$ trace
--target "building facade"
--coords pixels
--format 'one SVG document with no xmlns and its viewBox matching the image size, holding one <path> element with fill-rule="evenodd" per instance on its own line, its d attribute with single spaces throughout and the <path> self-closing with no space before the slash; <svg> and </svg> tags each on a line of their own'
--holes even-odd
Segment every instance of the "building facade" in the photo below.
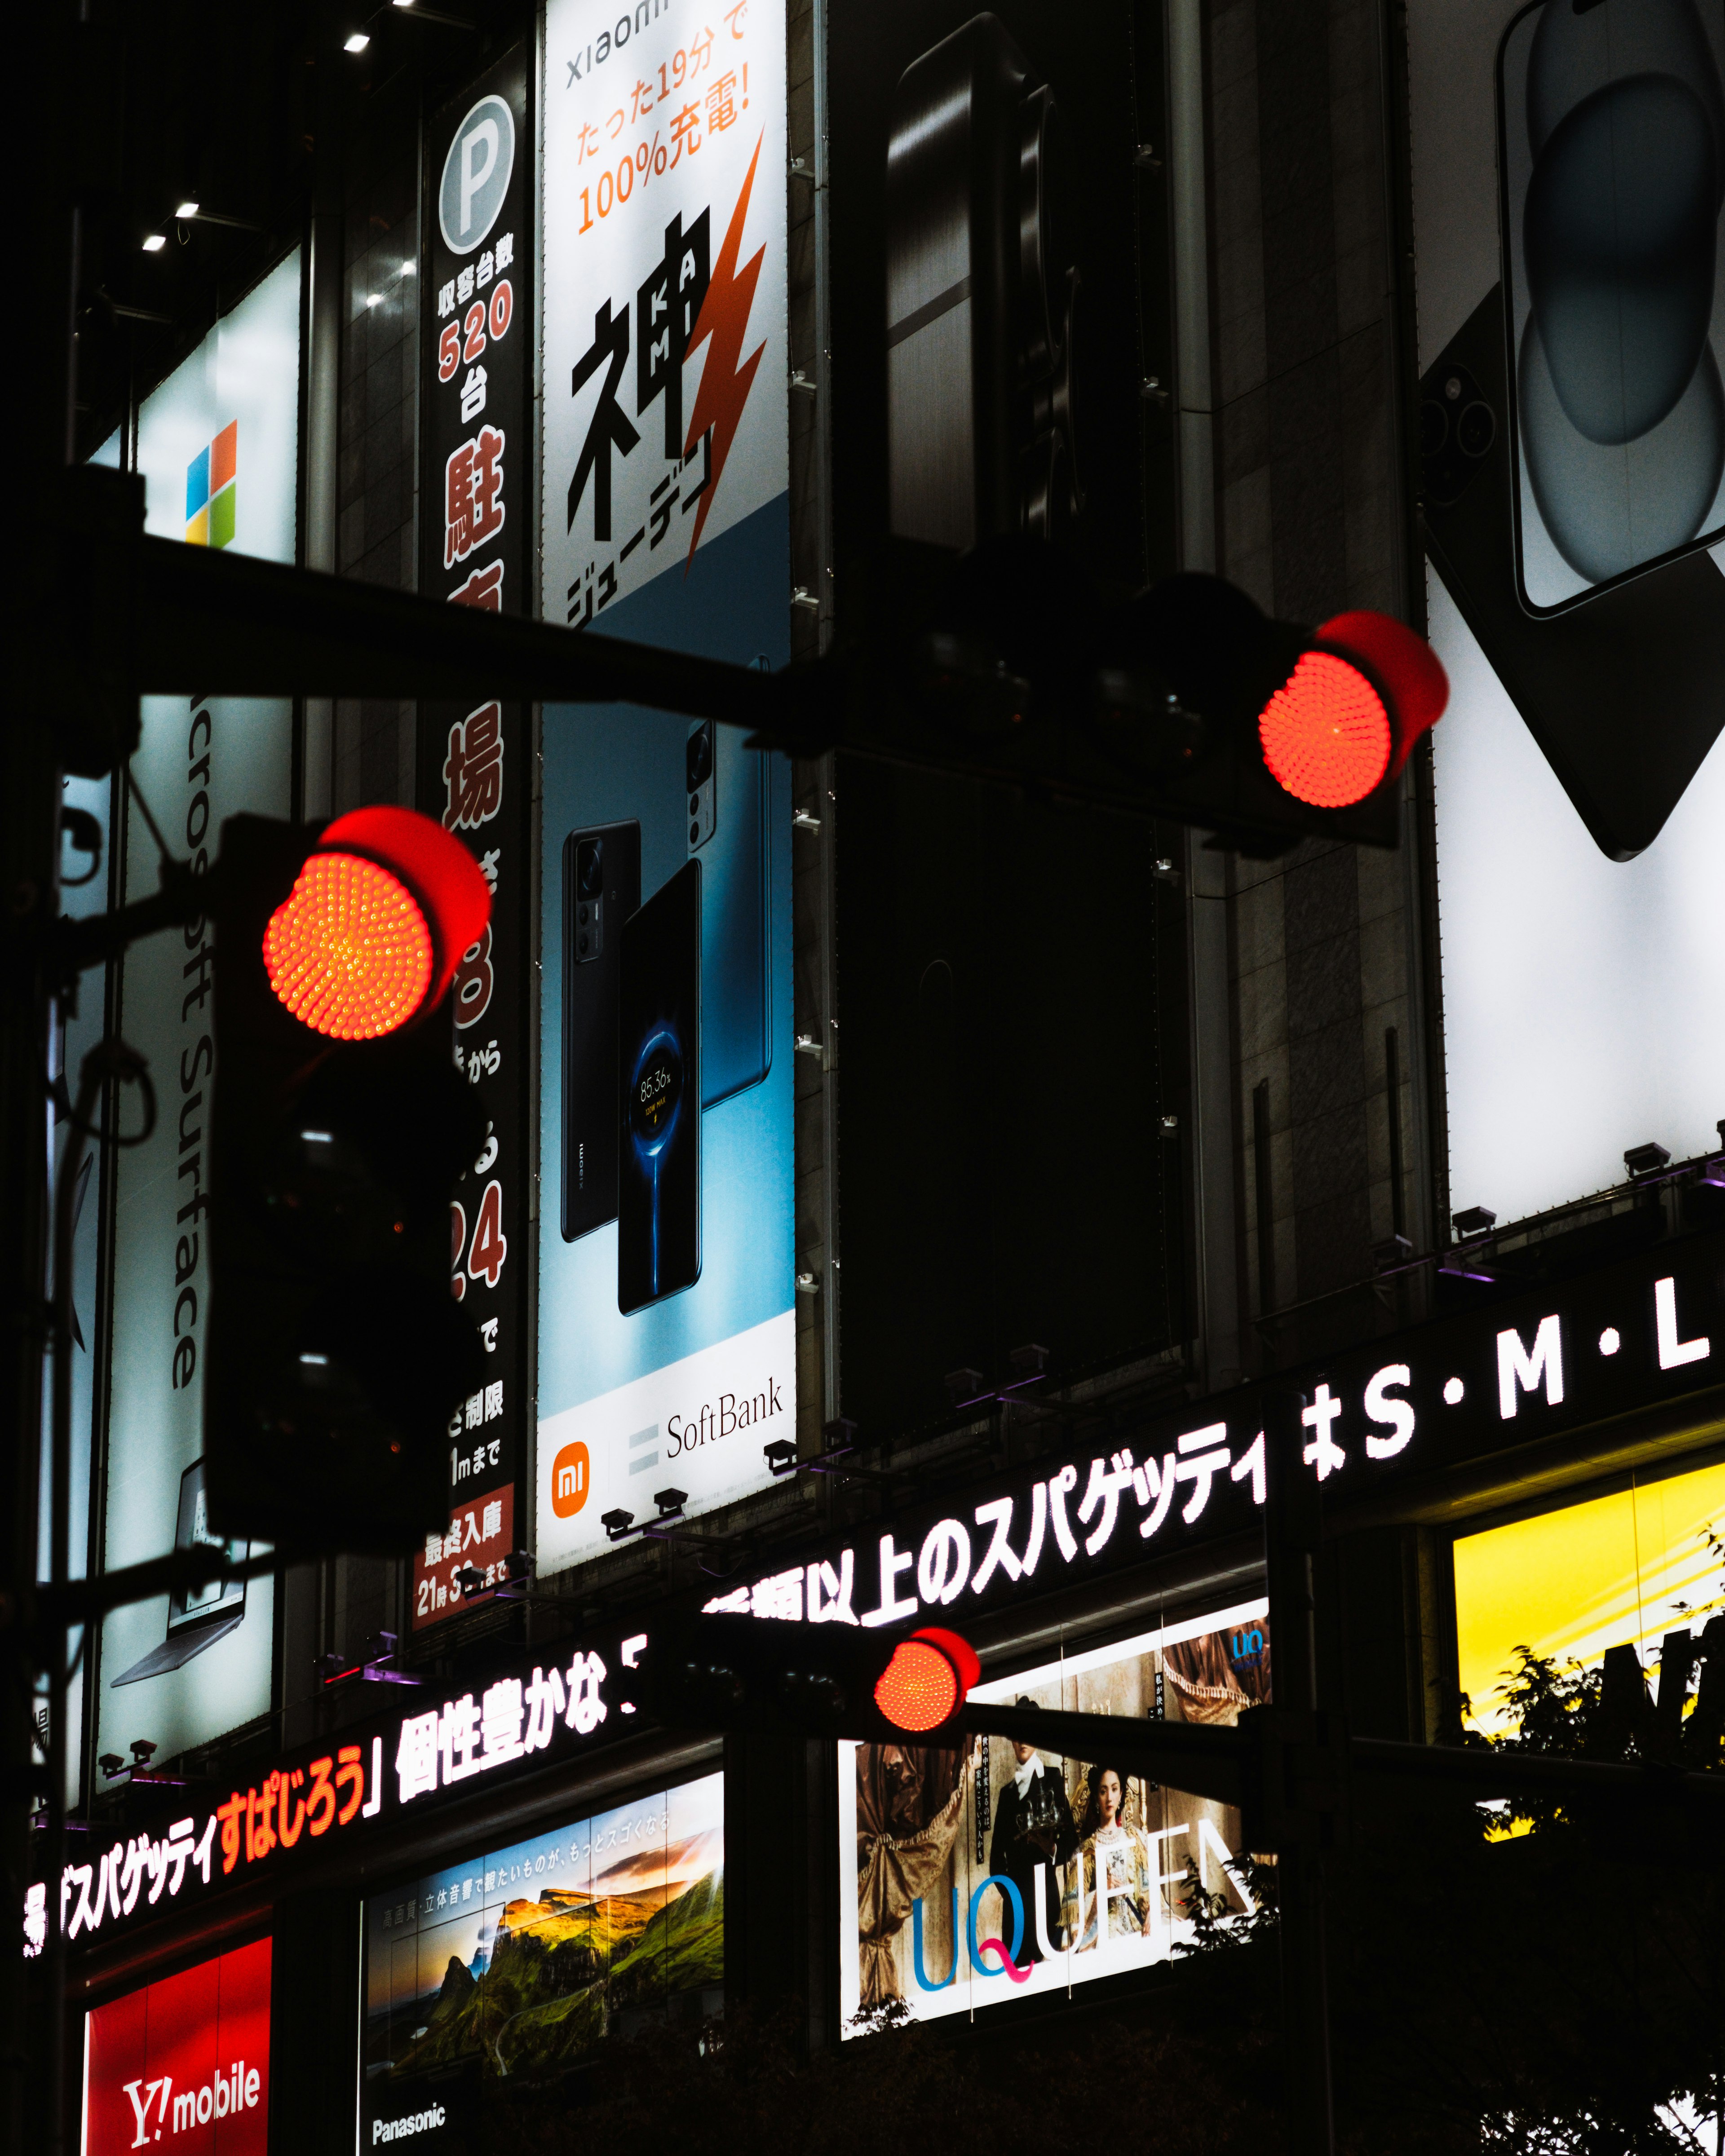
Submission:
<svg viewBox="0 0 1725 2156">
<path fill-rule="evenodd" d="M 1594 10 L 1163 0 L 1162 6 L 715 9 L 555 0 L 443 31 L 385 21 L 311 41 L 305 162 L 117 405 L 94 393 L 80 453 L 145 475 L 152 532 L 769 670 L 886 636 L 962 552 L 1017 531 L 1058 539 L 1103 603 L 1180 569 L 1226 576 L 1273 615 L 1312 625 L 1370 606 L 1427 634 L 1450 675 L 1450 711 L 1406 769 L 1394 850 L 1314 839 L 1250 860 L 1189 832 L 854 757 L 792 761 L 721 726 L 626 706 L 146 698 L 138 792 L 189 856 L 243 810 L 314 820 L 381 801 L 433 814 L 472 850 L 493 890 L 492 925 L 456 973 L 452 1053 L 489 1126 L 453 1211 L 452 1287 L 481 1323 L 487 1374 L 449 1424 L 449 1526 L 409 1559 L 345 1556 L 116 1611 L 92 1631 L 71 1703 L 72 1862 L 27 1911 L 27 1952 L 58 1912 L 69 1934 L 73 2088 L 92 2152 L 221 2129 L 235 2147 L 475 2146 L 497 2092 L 562 2106 L 624 2035 L 797 1999 L 811 2049 L 863 2041 L 883 2006 L 1052 2037 L 1177 1981 L 1194 1881 L 1245 1914 L 1239 1814 L 1096 1759 L 698 1732 L 656 1724 L 644 1686 L 655 1638 L 703 1611 L 785 1628 L 953 1626 L 981 1653 L 984 1701 L 1219 1724 L 1273 1697 L 1263 1527 L 1267 1448 L 1319 1483 L 1322 1691 L 1358 1732 L 1420 1742 L 1500 1731 L 1517 1648 L 1587 1665 L 1630 1649 L 1657 1698 L 1693 1684 L 1719 1599 L 1724 1180 L 1710 1099 L 1712 733 L 1705 713 L 1725 439 L 1711 337 L 1716 203 L 1699 220 L 1686 349 L 1605 388 L 1636 419 L 1587 419 L 1599 357 L 1538 228 L 1588 197 L 1590 110 L 1644 95 Z M 208 1543 L 200 1391 L 210 1254 L 198 1248 L 209 967 L 199 925 L 128 954 L 64 1031 L 62 1071 L 109 1025 L 178 1076 L 146 1146 L 103 1159 L 76 1225 L 75 1542 L 90 1573 Z M 1681 125 L 1719 133 L 1725 21 L 1681 8 L 1656 56 Z M 108 837 L 110 900 L 153 888 L 156 850 L 136 795 L 77 782 Z M 1605 737 L 1631 680 L 1661 746 L 1614 774 Z M 618 1044 L 634 1085 L 673 1091 L 669 1131 L 617 1114 Z"/>
</svg>

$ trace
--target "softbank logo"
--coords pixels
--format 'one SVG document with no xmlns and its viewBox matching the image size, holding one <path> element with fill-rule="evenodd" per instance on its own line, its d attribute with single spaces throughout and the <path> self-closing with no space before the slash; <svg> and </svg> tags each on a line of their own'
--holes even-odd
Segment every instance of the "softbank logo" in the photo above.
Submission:
<svg viewBox="0 0 1725 2156">
<path fill-rule="evenodd" d="M 242 2059 L 229 2069 L 222 2069 L 203 2087 L 173 2093 L 172 2076 L 146 2082 L 141 2078 L 122 2085 L 133 2108 L 136 2129 L 132 2148 L 142 2148 L 160 2141 L 169 2122 L 170 2099 L 172 2102 L 172 2135 L 258 2106 L 262 2075 L 256 2067 L 247 2069 Z"/>
</svg>

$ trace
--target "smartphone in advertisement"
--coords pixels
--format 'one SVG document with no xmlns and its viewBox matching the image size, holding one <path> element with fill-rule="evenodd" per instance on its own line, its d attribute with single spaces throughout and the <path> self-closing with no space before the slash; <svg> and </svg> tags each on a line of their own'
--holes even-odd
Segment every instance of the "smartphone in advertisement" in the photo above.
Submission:
<svg viewBox="0 0 1725 2156">
<path fill-rule="evenodd" d="M 1719 177 L 1725 170 L 1725 20 L 1718 5 L 1650 7 L 1642 0 L 1538 0 L 1512 21 L 1498 49 L 1499 176 L 1509 371 L 1512 485 L 1518 595 L 1530 613 L 1551 613 L 1725 536 L 1725 244 Z M 1477 403 L 1452 414 L 1488 444 L 1488 408 Z M 1430 447 L 1449 415 L 1440 398 L 1421 414 Z"/>
<path fill-rule="evenodd" d="M 619 988 L 623 927 L 640 904 L 640 828 L 634 819 L 568 834 L 563 849 L 562 1234 L 571 1242 L 617 1218 L 619 1174 Z"/>
<path fill-rule="evenodd" d="M 685 744 L 689 854 L 702 865 L 702 1106 L 711 1106 L 763 1081 L 771 1063 L 769 771 L 765 753 L 747 747 L 743 731 L 708 721 L 692 726 Z"/>
<path fill-rule="evenodd" d="M 619 1049 L 614 1099 L 621 1101 L 618 1179 L 618 1301 L 624 1315 L 647 1306 L 695 1284 L 701 1273 L 701 1221 L 702 870 L 699 859 L 689 860 L 622 927 L 619 989 Z"/>
</svg>

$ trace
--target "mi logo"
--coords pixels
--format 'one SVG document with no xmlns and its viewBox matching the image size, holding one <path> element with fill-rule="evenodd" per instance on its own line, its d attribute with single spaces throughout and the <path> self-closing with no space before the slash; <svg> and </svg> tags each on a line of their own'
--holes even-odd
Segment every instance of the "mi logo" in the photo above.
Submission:
<svg viewBox="0 0 1725 2156">
<path fill-rule="evenodd" d="M 558 1518 L 568 1518 L 580 1511 L 587 1501 L 590 1487 L 590 1467 L 588 1449 L 585 1444 L 578 1440 L 564 1446 L 555 1456 L 552 1466 L 552 1508 Z"/>
</svg>

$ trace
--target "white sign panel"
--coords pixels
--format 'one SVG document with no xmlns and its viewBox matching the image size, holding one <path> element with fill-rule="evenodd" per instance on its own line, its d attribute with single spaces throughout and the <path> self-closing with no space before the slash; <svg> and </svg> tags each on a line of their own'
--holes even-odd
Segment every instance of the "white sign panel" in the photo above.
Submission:
<svg viewBox="0 0 1725 2156">
<path fill-rule="evenodd" d="M 1427 572 L 1430 639 L 1450 677 L 1452 700 L 1434 738 L 1450 1199 L 1456 1209 L 1483 1204 L 1509 1221 L 1623 1180 L 1625 1148 L 1653 1140 L 1682 1158 L 1715 1147 L 1725 1097 L 1725 862 L 1717 836 L 1725 816 L 1725 752 L 1716 743 L 1654 840 L 1631 862 L 1612 861 L 1594 843 L 1440 579 Z M 1499 187 L 1498 54 L 1520 0 L 1416 0 L 1408 11 L 1420 370 L 1430 369 L 1504 276 Z M 1661 12 L 1687 35 L 1682 58 L 1692 74 L 1717 75 L 1725 48 L 1725 22 L 1716 0 Z M 1622 714 L 1625 763 L 1658 736 L 1657 696 Z M 1511 99 L 1504 122 L 1518 145 L 1525 100 Z"/>
<path fill-rule="evenodd" d="M 672 565 L 691 566 L 696 551 L 787 490 L 786 298 L 785 58 L 782 12 L 757 0 L 712 0 L 707 14 L 680 0 L 552 0 L 547 9 L 544 182 L 543 615 L 581 628 Z"/>
<path fill-rule="evenodd" d="M 154 1136 L 119 1156 L 115 1237 L 113 1348 L 103 1559 L 109 1570 L 211 1540 L 203 1491 L 203 1383 L 208 1311 L 208 1144 L 214 1073 L 214 932 L 202 920 L 140 941 L 124 960 L 121 1022 L 125 1038 L 147 1057 L 159 1106 Z M 297 249 L 232 311 L 141 408 L 138 448 L 151 533 L 291 563 L 295 557 L 301 259 Z M 114 1612 L 103 1624 L 97 1753 L 121 1755 L 141 1738 L 169 1758 L 268 1712 L 270 1702 L 274 1584 L 268 1578 L 146 1601 Z M 199 698 L 146 697 L 134 774 L 172 850 L 201 869 L 216 855 L 223 819 L 242 810 L 282 817 L 290 813 L 292 716 L 290 701 Z M 126 899 L 136 901 L 158 888 L 158 856 L 136 808 L 128 819 Z"/>
</svg>

